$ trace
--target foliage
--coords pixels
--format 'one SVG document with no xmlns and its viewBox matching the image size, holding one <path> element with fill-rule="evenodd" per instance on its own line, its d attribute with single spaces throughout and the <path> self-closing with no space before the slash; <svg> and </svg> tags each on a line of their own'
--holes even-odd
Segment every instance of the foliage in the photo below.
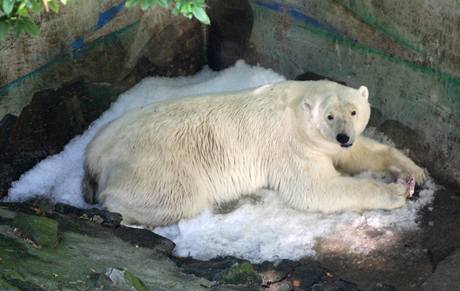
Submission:
<svg viewBox="0 0 460 291">
<path fill-rule="evenodd" d="M 38 27 L 31 18 L 31 14 L 40 12 L 44 10 L 47 12 L 52 11 L 58 13 L 61 5 L 66 5 L 69 0 L 0 0 L 0 40 L 10 33 L 13 33 L 17 38 L 23 31 L 31 36 L 35 37 L 39 35 L 40 31 Z M 154 8 L 158 5 L 164 8 L 172 10 L 173 14 L 177 15 L 181 14 L 190 19 L 194 17 L 204 24 L 210 24 L 210 20 L 205 10 L 205 0 L 126 0 L 125 4 L 127 8 L 138 6 L 144 11 L 150 8 Z"/>
<path fill-rule="evenodd" d="M 57 13 L 59 10 L 60 4 L 66 4 L 67 0 L 0 0 L 0 39 L 4 38 L 8 33 L 13 32 L 18 37 L 23 31 L 32 36 L 38 36 L 40 32 L 37 26 L 30 17 L 30 13 L 37 13 L 44 9 L 47 11 L 51 10 Z"/>
<path fill-rule="evenodd" d="M 205 11 L 205 0 L 126 0 L 126 7 L 132 7 L 136 5 L 139 5 L 143 11 L 146 11 L 147 9 L 156 7 L 158 5 L 162 7 L 167 9 L 171 9 L 173 14 L 176 15 L 182 14 L 184 16 L 190 19 L 194 17 L 203 23 L 208 25 L 210 24 L 210 20 Z"/>
</svg>

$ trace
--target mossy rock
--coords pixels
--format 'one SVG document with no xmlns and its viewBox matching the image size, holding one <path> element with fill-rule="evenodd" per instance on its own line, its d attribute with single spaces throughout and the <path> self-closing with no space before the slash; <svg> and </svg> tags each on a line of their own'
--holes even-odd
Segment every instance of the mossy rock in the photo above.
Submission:
<svg viewBox="0 0 460 291">
<path fill-rule="evenodd" d="M 114 286 L 116 289 L 134 291 L 146 291 L 148 290 L 146 286 L 143 281 L 132 273 L 128 271 L 115 268 L 109 268 L 103 276 L 107 278 L 111 282 L 111 286 Z"/>
<path fill-rule="evenodd" d="M 12 285 L 2 278 L 0 276 L 0 290 L 16 291 L 20 291 L 20 289 Z"/>
<path fill-rule="evenodd" d="M 253 266 L 249 262 L 245 262 L 240 264 L 236 264 L 229 269 L 225 272 L 223 274 L 219 281 L 226 284 L 236 284 L 240 285 L 242 284 L 247 285 L 253 287 L 259 286 L 262 282 L 260 275 L 255 271 Z"/>
<path fill-rule="evenodd" d="M 22 235 L 33 240 L 33 242 L 43 247 L 56 247 L 58 243 L 58 222 L 50 218 L 31 215 L 26 214 L 22 213 L 18 213 L 13 221 L 13 225 L 19 229 Z"/>
</svg>

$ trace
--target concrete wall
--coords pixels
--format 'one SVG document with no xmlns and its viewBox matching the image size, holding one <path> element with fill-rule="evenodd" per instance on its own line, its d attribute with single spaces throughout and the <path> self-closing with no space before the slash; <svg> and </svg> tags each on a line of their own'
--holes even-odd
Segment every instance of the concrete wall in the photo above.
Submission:
<svg viewBox="0 0 460 291">
<path fill-rule="evenodd" d="M 437 178 L 446 182 L 460 183 L 460 49 L 460 2 L 452 0 L 373 1 L 357 0 L 289 0 L 283 1 L 261 0 L 249 0 L 253 11 L 253 28 L 245 54 L 248 61 L 270 67 L 292 78 L 305 72 L 312 72 L 342 81 L 355 88 L 363 84 L 370 88 L 372 106 L 378 109 L 373 124 L 380 127 L 401 145 L 412 149 L 411 155 L 429 169 Z"/>
<path fill-rule="evenodd" d="M 33 93 L 46 88 L 58 88 L 61 84 L 80 78 L 93 82 L 105 82 L 126 88 L 147 74 L 172 75 L 190 74 L 201 68 L 205 61 L 204 46 L 205 32 L 198 22 L 189 20 L 181 16 L 174 16 L 168 11 L 157 9 L 144 14 L 138 8 L 125 9 L 123 0 L 86 0 L 84 1 L 70 1 L 58 14 L 46 13 L 36 16 L 36 21 L 40 24 L 41 36 L 35 39 L 25 35 L 18 38 L 10 37 L 0 42 L 0 120 L 7 113 L 18 115 L 23 107 L 31 100 Z"/>
</svg>

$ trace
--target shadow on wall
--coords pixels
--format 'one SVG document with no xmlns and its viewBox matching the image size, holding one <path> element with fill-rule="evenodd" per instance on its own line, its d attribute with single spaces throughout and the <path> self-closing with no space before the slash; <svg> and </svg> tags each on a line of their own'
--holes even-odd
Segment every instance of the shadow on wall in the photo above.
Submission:
<svg viewBox="0 0 460 291">
<path fill-rule="evenodd" d="M 215 70 L 220 70 L 228 67 L 232 65 L 239 59 L 243 58 L 246 54 L 253 25 L 253 14 L 251 6 L 247 0 L 208 0 L 209 11 L 208 12 L 212 22 L 208 35 L 207 54 L 209 66 Z"/>
</svg>

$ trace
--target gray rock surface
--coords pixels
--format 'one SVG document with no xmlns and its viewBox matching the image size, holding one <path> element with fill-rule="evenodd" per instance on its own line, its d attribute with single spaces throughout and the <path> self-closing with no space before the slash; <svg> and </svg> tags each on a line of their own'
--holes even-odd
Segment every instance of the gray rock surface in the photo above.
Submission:
<svg viewBox="0 0 460 291">
<path fill-rule="evenodd" d="M 429 291 L 448 290 L 460 290 L 460 249 L 458 249 L 438 264 L 435 271 L 427 281 L 423 284 L 423 290 Z"/>
<path fill-rule="evenodd" d="M 2 204 L 0 210 L 0 287 L 15 290 L 115 290 L 109 288 L 116 287 L 121 290 L 202 290 L 213 284 L 206 279 L 183 273 L 170 258 L 173 243 L 146 230 L 134 230 L 120 227 L 107 226 L 93 222 L 86 217 L 81 218 L 71 217 L 55 212 L 48 212 L 36 205 Z M 142 237 L 149 237 L 149 245 L 142 243 Z M 126 237 L 120 234 L 120 229 L 123 229 Z M 141 238 L 138 245 L 135 237 Z"/>
<path fill-rule="evenodd" d="M 7 115 L 3 118 L 0 124 L 0 197 L 6 195 L 12 181 L 18 179 L 20 175 L 32 167 L 38 162 L 48 156 L 60 152 L 67 143 L 74 137 L 80 134 L 97 118 L 103 113 L 118 96 L 121 91 L 115 87 L 106 84 L 94 83 L 79 80 L 74 82 L 68 83 L 57 89 L 49 89 L 38 92 L 34 95 L 31 102 L 23 109 L 18 117 Z"/>
<path fill-rule="evenodd" d="M 176 257 L 172 254 L 174 243 L 147 230 L 130 228 L 119 225 L 118 215 L 97 209 L 78 209 L 60 204 L 56 205 L 46 200 L 37 200 L 24 203 L 0 203 L 0 289 L 13 290 L 196 290 L 314 290 L 357 290 L 356 285 L 341 279 L 312 260 L 293 261 L 285 260 L 276 263 L 268 262 L 256 264 L 232 257 L 218 258 L 207 261 Z"/>
</svg>

